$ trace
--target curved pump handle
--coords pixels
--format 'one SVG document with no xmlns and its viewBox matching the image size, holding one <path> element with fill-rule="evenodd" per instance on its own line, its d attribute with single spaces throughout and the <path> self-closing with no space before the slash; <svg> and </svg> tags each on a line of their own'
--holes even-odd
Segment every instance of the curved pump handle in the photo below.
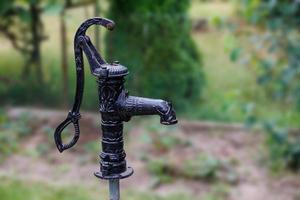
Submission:
<svg viewBox="0 0 300 200">
<path fill-rule="evenodd" d="M 99 25 L 103 26 L 109 30 L 113 29 L 115 25 L 113 21 L 103 18 L 96 17 L 98 18 L 92 18 L 87 20 L 81 24 L 76 33 L 74 40 L 74 46 L 76 69 L 77 78 L 75 98 L 72 110 L 69 113 L 67 117 L 56 129 L 54 135 L 54 139 L 57 147 L 60 152 L 70 148 L 75 145 L 79 138 L 80 134 L 79 124 L 80 114 L 79 112 L 81 104 L 83 93 L 84 84 L 83 51 L 84 51 L 90 63 L 90 68 L 92 73 L 94 73 L 94 69 L 101 68 L 101 65 L 106 63 L 100 55 L 92 44 L 89 39 L 85 34 L 88 28 L 93 25 Z M 62 133 L 65 128 L 71 123 L 74 125 L 75 132 L 71 141 L 66 144 L 63 143 L 62 138 Z"/>
<path fill-rule="evenodd" d="M 75 145 L 78 140 L 80 135 L 79 122 L 80 116 L 81 118 L 80 113 L 74 113 L 70 111 L 68 114 L 67 118 L 58 126 L 55 132 L 54 137 L 56 145 L 59 151 L 59 152 L 63 152 L 65 150 L 70 148 Z M 70 123 L 73 123 L 75 133 L 72 139 L 69 143 L 65 144 L 63 144 L 62 140 L 61 135 L 63 131 Z"/>
</svg>

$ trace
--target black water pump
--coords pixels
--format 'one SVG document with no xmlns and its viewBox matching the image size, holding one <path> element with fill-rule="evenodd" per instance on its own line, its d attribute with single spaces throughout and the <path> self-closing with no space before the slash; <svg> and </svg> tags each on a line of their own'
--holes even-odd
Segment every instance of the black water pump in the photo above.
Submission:
<svg viewBox="0 0 300 200">
<path fill-rule="evenodd" d="M 125 178 L 133 174 L 133 169 L 126 164 L 123 137 L 123 121 L 128 122 L 132 116 L 141 115 L 159 115 L 161 124 L 169 125 L 177 123 L 176 115 L 172 107 L 171 103 L 162 100 L 131 96 L 129 96 L 129 92 L 124 88 L 125 76 L 129 73 L 127 68 L 123 66 L 116 61 L 112 63 L 107 63 L 101 56 L 91 42 L 89 37 L 85 34 L 87 29 L 92 25 L 100 25 L 105 27 L 109 30 L 113 30 L 115 24 L 113 21 L 103 18 L 93 18 L 85 21 L 77 30 L 74 40 L 74 47 L 77 78 L 76 91 L 74 104 L 72 109 L 68 114 L 67 118 L 58 126 L 55 132 L 54 137 L 57 148 L 61 152 L 75 145 L 79 138 L 80 134 L 79 123 L 80 115 L 79 111 L 83 94 L 84 84 L 83 51 L 85 54 L 90 66 L 91 73 L 97 77 L 101 117 L 102 139 L 102 151 L 100 154 L 100 171 L 95 173 L 98 178 L 110 180 L 110 195 L 112 200 L 119 200 L 119 179 Z M 72 123 L 74 125 L 75 133 L 71 141 L 67 144 L 63 144 L 61 135 L 64 128 Z"/>
</svg>

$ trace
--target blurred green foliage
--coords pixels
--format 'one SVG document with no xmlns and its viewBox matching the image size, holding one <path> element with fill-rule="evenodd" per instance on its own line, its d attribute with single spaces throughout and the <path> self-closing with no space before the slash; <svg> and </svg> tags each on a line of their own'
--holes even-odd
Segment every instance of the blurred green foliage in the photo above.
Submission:
<svg viewBox="0 0 300 200">
<path fill-rule="evenodd" d="M 229 193 L 229 189 L 227 185 L 223 184 L 216 184 L 211 190 L 211 192 L 207 194 L 202 197 L 202 200 L 223 200 L 228 199 Z"/>
<path fill-rule="evenodd" d="M 18 79 L 16 79 L 13 83 L 1 86 L 0 87 L 1 97 L 3 94 L 3 98 L 0 99 L 0 103 L 4 104 L 9 101 L 11 104 L 32 105 L 37 105 L 56 106 L 60 105 L 62 100 L 61 100 L 63 96 L 60 87 L 61 80 L 59 80 L 57 76 L 53 74 L 48 80 L 44 81 L 43 85 L 38 84 L 33 76 L 29 76 L 26 80 L 19 79 L 19 75 L 17 75 Z M 49 70 L 48 72 L 52 71 L 55 74 L 54 70 Z M 58 73 L 58 71 L 55 72 Z"/>
<path fill-rule="evenodd" d="M 2 0 L 0 3 L 0 33 L 8 40 L 9 40 L 13 48 L 19 52 L 22 56 L 24 60 L 22 67 L 22 78 L 26 80 L 30 78 L 36 80 L 38 84 L 42 84 L 44 80 L 44 76 L 42 67 L 41 54 L 41 45 L 46 39 L 42 17 L 43 12 L 48 11 L 58 10 L 59 13 L 63 6 L 63 2 L 56 0 Z M 57 9 L 53 9 L 54 6 Z"/>
<path fill-rule="evenodd" d="M 201 153 L 194 158 L 184 159 L 179 163 L 172 163 L 172 158 L 168 157 L 161 157 L 159 158 L 153 157 L 147 161 L 147 169 L 149 173 L 153 176 L 153 185 L 156 186 L 163 183 L 168 183 L 173 181 L 179 177 L 187 179 L 199 180 L 203 180 L 209 182 L 221 183 L 232 184 L 236 184 L 239 178 L 235 168 L 234 164 L 228 160 L 222 160 L 210 154 L 205 153 Z"/>
<path fill-rule="evenodd" d="M 191 179 L 213 181 L 221 181 L 232 184 L 236 183 L 238 180 L 238 176 L 235 170 L 235 163 L 228 159 L 223 160 L 211 154 L 202 153 L 192 158 L 182 158 L 181 162 L 173 163 L 173 159 L 170 153 L 176 149 L 180 149 L 184 151 L 188 148 L 193 148 L 192 142 L 186 137 L 185 133 L 180 132 L 180 129 L 172 127 L 162 127 L 155 123 L 151 123 L 148 122 L 145 126 L 145 133 L 140 136 L 140 142 L 143 143 L 143 147 L 137 154 L 141 160 L 147 162 L 147 170 L 153 177 L 153 186 L 156 186 L 162 183 L 168 183 L 174 180 L 174 177 L 181 177 Z M 158 157 L 155 155 L 163 155 L 163 157 Z"/>
<path fill-rule="evenodd" d="M 29 128 L 29 123 L 30 117 L 26 113 L 22 114 L 18 120 L 13 120 L 15 121 L 8 120 L 4 112 L 1 112 L 0 115 L 0 162 L 1 162 L 8 156 L 16 152 L 20 149 L 20 140 L 30 133 L 31 132 L 31 128 Z"/>
<path fill-rule="evenodd" d="M 266 89 L 264 90 L 275 100 L 282 100 L 294 104 L 300 108 L 300 86 L 298 82 L 300 78 L 300 30 L 299 26 L 300 16 L 300 2 L 296 1 L 276 1 L 262 0 L 260 1 L 244 0 L 239 2 L 239 11 L 249 23 L 257 28 L 256 30 L 245 29 L 244 33 L 248 35 L 250 39 L 248 45 L 252 43 L 243 56 L 247 56 L 248 62 L 250 64 L 257 67 L 257 83 Z M 237 58 L 238 49 L 233 49 L 233 58 Z M 241 30 L 237 30 L 239 35 Z"/>
<path fill-rule="evenodd" d="M 57 82 L 57 74 L 54 74 L 54 70 L 44 70 L 43 67 L 48 67 L 48 65 L 41 66 L 45 60 L 41 61 L 41 45 L 46 39 L 46 34 L 44 28 L 44 22 L 42 18 L 42 14 L 49 11 L 58 13 L 63 6 L 62 1 L 54 0 L 4 0 L 0 2 L 0 33 L 6 40 L 10 42 L 12 48 L 20 54 L 16 54 L 12 53 L 12 49 L 4 54 L 2 54 L 2 58 L 7 56 L 7 60 L 1 61 L 0 78 L 1 82 L 0 87 L 0 92 L 1 96 L 0 103 L 3 104 L 8 102 L 14 104 L 23 104 L 56 105 L 59 101 L 60 96 L 57 91 L 57 86 L 52 84 L 53 82 Z M 43 71 L 47 72 L 46 79 Z"/>
<path fill-rule="evenodd" d="M 177 147 L 190 145 L 188 143 L 188 142 L 179 136 L 180 132 L 180 131 L 177 127 L 167 126 L 162 126 L 156 122 L 158 120 L 156 119 L 149 121 L 154 123 L 149 123 L 145 125 L 145 132 L 141 137 L 141 142 L 148 144 L 151 144 L 155 150 L 155 151 L 160 152 L 166 152 L 171 150 Z"/>
<path fill-rule="evenodd" d="M 149 173 L 153 176 L 153 185 L 154 187 L 162 183 L 168 183 L 174 180 L 175 174 L 176 176 L 174 166 L 171 165 L 166 158 L 158 158 L 156 159 L 150 159 L 148 163 L 147 164 L 147 169 Z"/>
<path fill-rule="evenodd" d="M 189 0 L 175 1 L 177 0 L 151 1 L 143 0 L 139 1 L 129 0 L 112 0 L 110 7 L 108 17 L 112 19 L 116 22 L 117 26 L 115 31 L 107 35 L 106 41 L 107 53 L 111 59 L 119 59 L 121 63 L 128 67 L 131 73 L 127 81 L 130 90 L 139 95 L 172 100 L 178 110 L 183 110 L 190 105 L 199 101 L 204 82 L 201 59 L 191 38 L 190 33 L 191 24 L 188 17 L 187 12 L 189 4 Z"/>
<path fill-rule="evenodd" d="M 213 155 L 206 153 L 201 153 L 196 157 L 192 159 L 185 160 L 185 161 L 181 170 L 182 171 L 181 173 L 183 177 L 186 177 L 192 179 L 200 179 L 210 181 L 220 181 L 225 183 L 234 184 L 238 182 L 238 175 L 235 169 L 235 163 L 229 160 L 223 160 Z"/>
<path fill-rule="evenodd" d="M 221 164 L 220 160 L 215 157 L 211 155 L 203 154 L 199 155 L 195 160 L 189 160 L 186 162 L 184 167 L 185 169 L 184 171 L 186 176 L 192 178 L 197 178 L 209 180 L 213 180 L 213 179 L 217 178 L 217 173 L 221 166 Z"/>
<path fill-rule="evenodd" d="M 267 132 L 266 139 L 266 147 L 268 151 L 269 161 L 268 159 L 267 164 L 274 173 L 282 172 L 284 169 L 290 169 L 295 172 L 300 169 L 300 140 L 297 136 L 289 134 L 287 130 L 279 127 L 275 124 L 271 122 L 266 122 L 264 126 Z"/>
<path fill-rule="evenodd" d="M 237 45 L 231 52 L 231 58 L 234 62 L 239 59 L 244 63 L 251 66 L 254 69 L 257 83 L 269 97 L 270 101 L 277 101 L 286 104 L 293 105 L 289 108 L 300 111 L 300 86 L 299 82 L 300 78 L 300 30 L 299 26 L 300 18 L 300 1 L 294 1 L 251 0 L 236 1 L 239 13 L 250 25 L 250 27 L 242 29 L 234 25 L 230 26 L 242 41 L 246 38 L 246 47 L 241 48 L 241 45 Z M 289 136 L 286 128 L 279 128 L 272 118 L 261 121 L 268 134 L 266 142 L 268 147 L 271 164 L 271 168 L 276 171 L 287 167 L 291 169 L 296 170 L 300 168 L 300 142 L 297 138 Z M 252 122 L 255 116 L 251 114 Z"/>
</svg>

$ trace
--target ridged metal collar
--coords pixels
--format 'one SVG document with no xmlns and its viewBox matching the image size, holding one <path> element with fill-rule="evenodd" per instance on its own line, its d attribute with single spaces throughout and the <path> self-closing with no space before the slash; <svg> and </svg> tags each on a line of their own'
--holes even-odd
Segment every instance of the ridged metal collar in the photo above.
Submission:
<svg viewBox="0 0 300 200">
<path fill-rule="evenodd" d="M 100 77 L 101 72 L 99 71 L 103 70 L 107 70 L 107 77 L 118 77 L 125 76 L 129 74 L 128 70 L 125 66 L 115 63 L 111 63 L 113 64 L 105 64 L 101 65 L 101 68 L 95 70 L 95 74 L 99 74 Z"/>
</svg>

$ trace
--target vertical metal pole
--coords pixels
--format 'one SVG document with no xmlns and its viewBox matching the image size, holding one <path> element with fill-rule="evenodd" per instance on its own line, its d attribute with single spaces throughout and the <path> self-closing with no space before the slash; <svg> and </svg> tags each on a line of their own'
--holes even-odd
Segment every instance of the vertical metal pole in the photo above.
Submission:
<svg viewBox="0 0 300 200">
<path fill-rule="evenodd" d="M 119 179 L 112 179 L 110 180 L 109 181 L 109 192 L 110 200 L 120 200 L 120 192 Z"/>
</svg>

